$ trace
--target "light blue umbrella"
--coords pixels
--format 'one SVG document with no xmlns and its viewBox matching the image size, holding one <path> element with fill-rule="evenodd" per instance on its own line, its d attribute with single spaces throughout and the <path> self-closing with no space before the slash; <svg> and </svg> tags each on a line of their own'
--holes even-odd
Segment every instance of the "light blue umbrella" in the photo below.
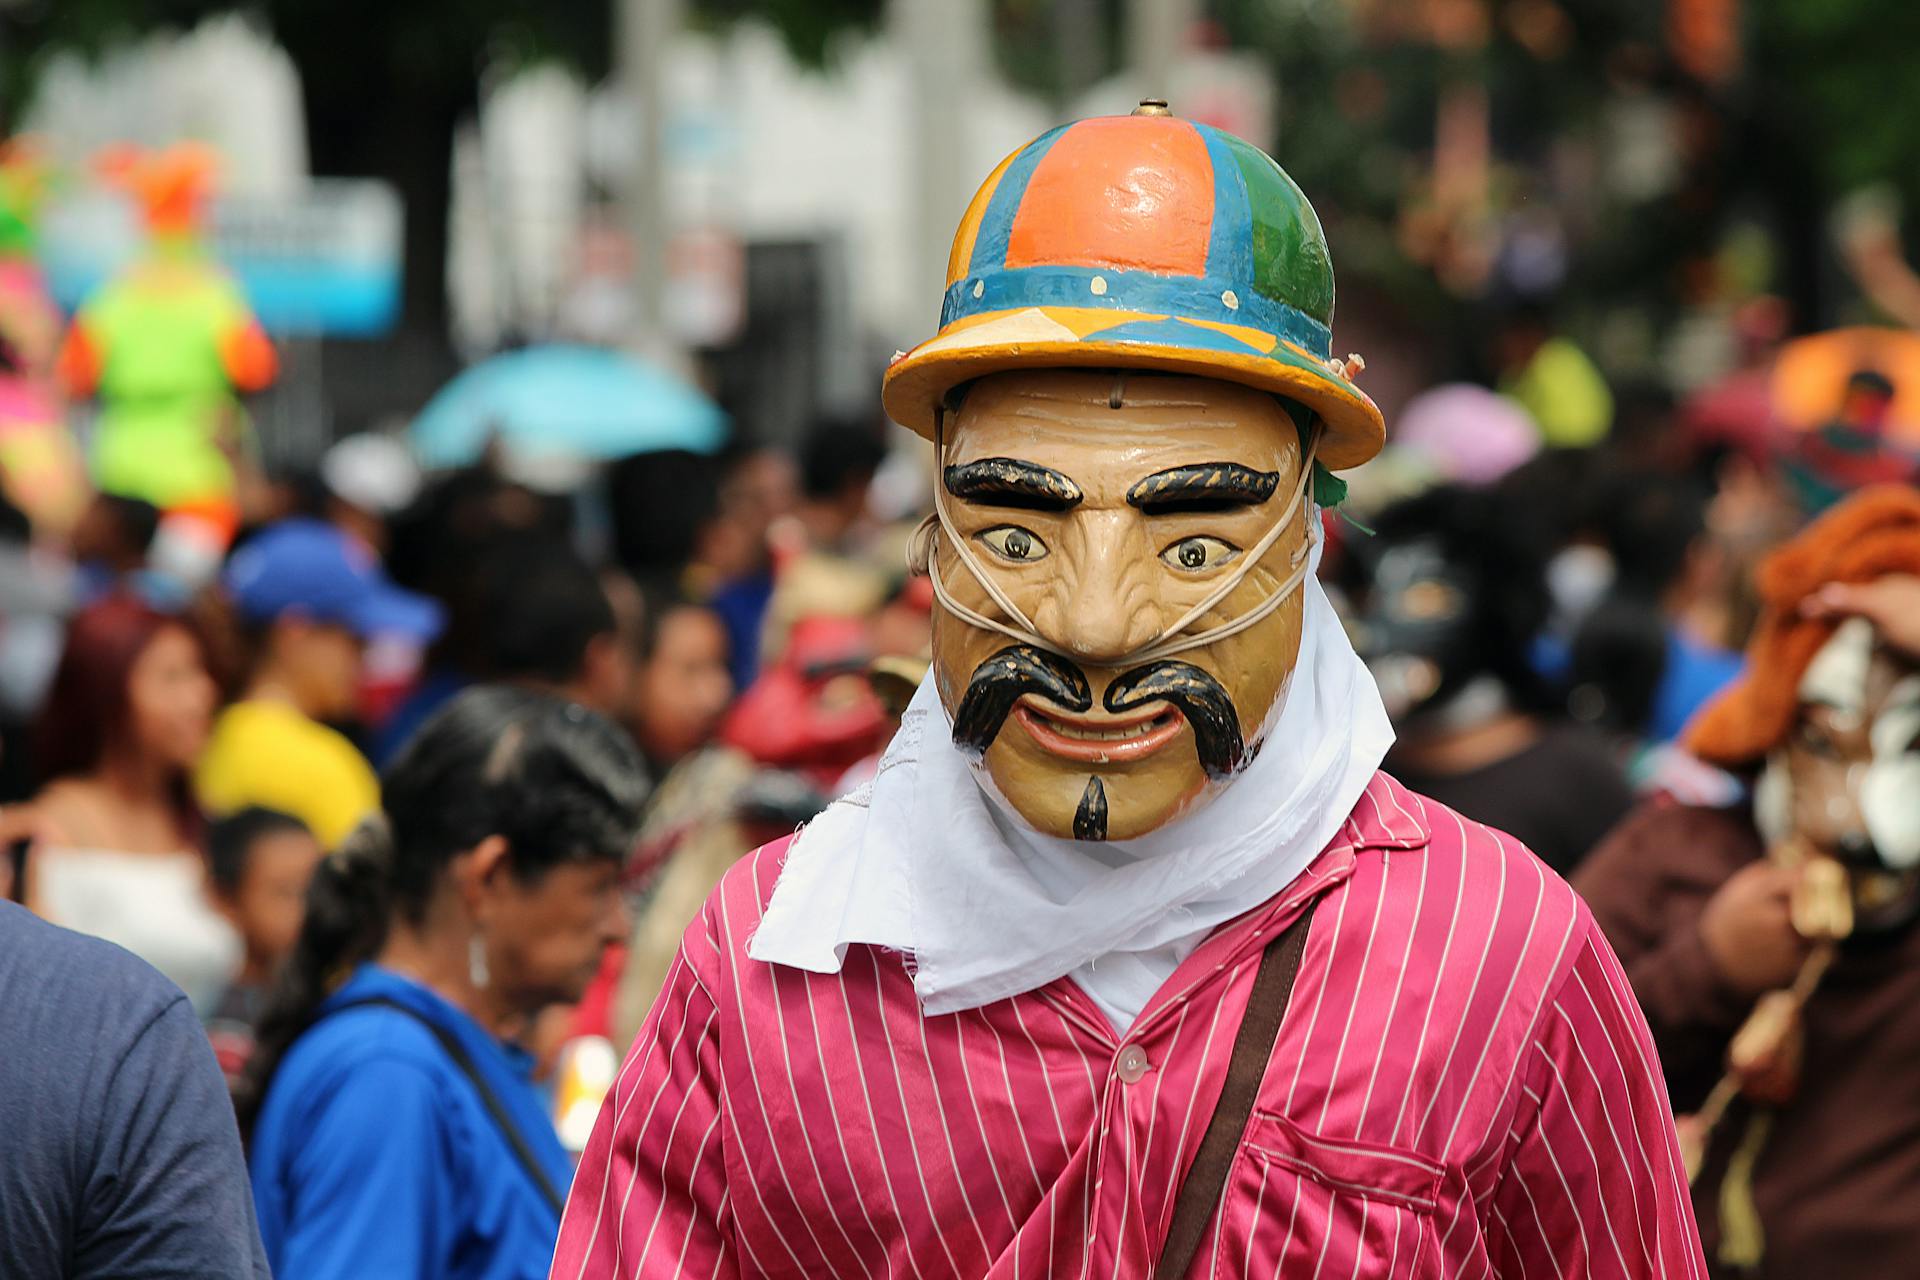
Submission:
<svg viewBox="0 0 1920 1280">
<path fill-rule="evenodd" d="M 555 344 L 520 349 L 492 357 L 458 374 L 430 400 L 411 425 L 411 440 L 422 464 L 432 469 L 472 464 L 495 438 L 525 453 L 603 460 L 671 448 L 711 454 L 724 443 L 728 418 L 710 398 L 681 380 L 623 353 L 595 347 Z"/>
</svg>

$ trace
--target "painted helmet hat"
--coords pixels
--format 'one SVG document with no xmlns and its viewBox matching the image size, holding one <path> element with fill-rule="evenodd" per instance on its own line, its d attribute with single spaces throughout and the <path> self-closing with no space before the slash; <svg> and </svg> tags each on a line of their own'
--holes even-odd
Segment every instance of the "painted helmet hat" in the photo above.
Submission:
<svg viewBox="0 0 1920 1280">
<path fill-rule="evenodd" d="M 1224 379 L 1282 395 L 1310 408 L 1325 425 L 1317 459 L 1330 469 L 1355 466 L 1377 453 L 1384 439 L 1383 415 L 1331 356 L 1334 274 L 1321 225 L 1304 194 L 1269 155 L 1232 134 L 1166 113 L 1164 104 L 1148 102 L 1132 115 L 1086 119 L 1053 129 L 1013 153 L 986 178 L 962 220 L 950 256 L 939 332 L 892 363 L 882 385 L 885 408 L 896 421 L 931 439 L 937 409 L 951 389 L 983 375 L 1021 368 L 1133 368 Z"/>
</svg>

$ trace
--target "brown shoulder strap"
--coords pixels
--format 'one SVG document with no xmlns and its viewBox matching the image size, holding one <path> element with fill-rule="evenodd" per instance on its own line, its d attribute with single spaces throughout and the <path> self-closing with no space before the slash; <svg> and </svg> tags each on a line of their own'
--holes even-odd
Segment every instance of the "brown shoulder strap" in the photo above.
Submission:
<svg viewBox="0 0 1920 1280">
<path fill-rule="evenodd" d="M 1213 1216 L 1244 1132 L 1299 970 L 1316 900 L 1266 947 L 1256 973 L 1249 1000 L 1233 1045 L 1223 1088 L 1192 1165 L 1178 1191 L 1167 1237 L 1153 1275 L 1161 1280 L 1175 1280 L 1184 1275 L 1197 1252 L 1206 1227 Z"/>
</svg>

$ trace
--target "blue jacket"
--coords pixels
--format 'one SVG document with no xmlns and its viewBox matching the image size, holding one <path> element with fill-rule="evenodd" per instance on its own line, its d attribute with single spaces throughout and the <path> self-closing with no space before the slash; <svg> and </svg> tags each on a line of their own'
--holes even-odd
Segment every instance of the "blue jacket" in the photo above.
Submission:
<svg viewBox="0 0 1920 1280">
<path fill-rule="evenodd" d="M 321 1019 L 295 1042 L 275 1074 L 252 1137 L 253 1187 L 268 1257 L 277 1280 L 515 1280 L 547 1277 L 559 1221 L 516 1156 L 476 1089 L 429 1030 L 398 1009 L 374 1007 L 327 1012 L 374 996 L 396 1000 L 457 1037 L 562 1196 L 573 1171 L 531 1080 L 532 1057 L 495 1039 L 473 1019 L 423 986 L 369 963 L 321 1006 Z"/>
</svg>

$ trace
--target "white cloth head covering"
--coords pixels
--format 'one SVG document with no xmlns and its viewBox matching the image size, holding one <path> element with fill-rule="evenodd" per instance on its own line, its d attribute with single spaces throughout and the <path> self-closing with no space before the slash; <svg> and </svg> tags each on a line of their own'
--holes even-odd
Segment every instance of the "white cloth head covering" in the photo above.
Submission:
<svg viewBox="0 0 1920 1280">
<path fill-rule="evenodd" d="M 394 438 L 365 432 L 343 438 L 327 450 L 319 464 L 322 480 L 331 493 L 342 500 L 380 517 L 396 515 L 417 497 L 423 482 L 419 467 L 408 447 Z"/>
<path fill-rule="evenodd" d="M 957 748 L 930 676 L 918 690 L 872 784 L 837 802 L 806 827 L 791 846 L 767 912 L 748 949 L 753 959 L 824 973 L 837 972 L 849 944 L 864 943 L 911 953 L 916 990 L 928 1014 L 950 1013 L 1021 994 L 1071 973 L 1124 1026 L 1144 1004 L 1139 964 L 1162 979 L 1206 931 L 1267 901 L 1295 878 L 1338 833 L 1392 744 L 1392 730 L 1370 674 L 1354 652 L 1318 582 L 1309 575 L 1303 587 L 1303 628 L 1298 662 L 1264 730 L 1264 745 L 1246 769 L 1203 804 L 1164 827 L 1133 840 L 1082 842 L 1037 833 L 996 796 Z M 1104 963 L 1120 985 L 1105 991 L 1096 966 Z"/>
</svg>

